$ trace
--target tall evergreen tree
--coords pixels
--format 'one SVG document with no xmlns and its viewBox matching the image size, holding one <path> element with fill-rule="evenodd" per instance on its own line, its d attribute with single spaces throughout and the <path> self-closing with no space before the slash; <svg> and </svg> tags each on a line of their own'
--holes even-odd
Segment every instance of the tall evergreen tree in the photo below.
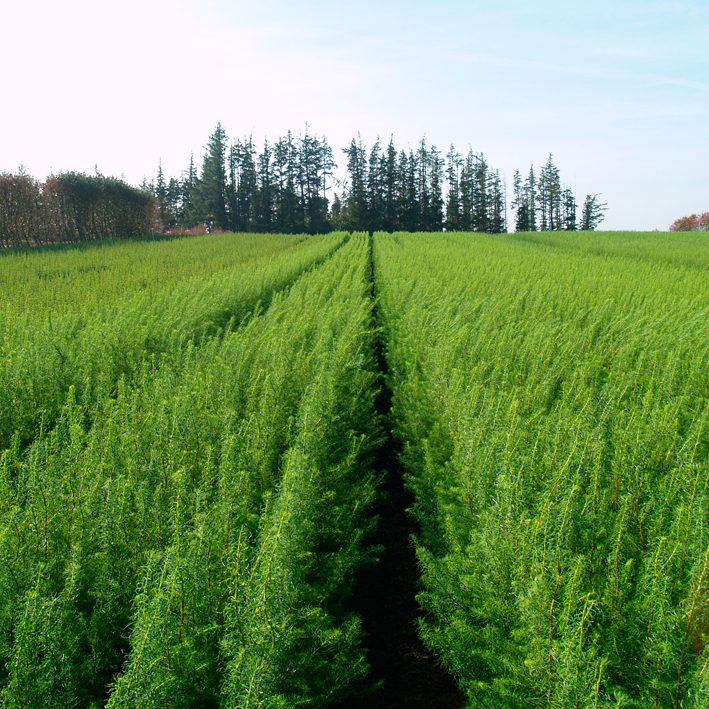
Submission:
<svg viewBox="0 0 709 709">
<path fill-rule="evenodd" d="M 196 210 L 203 221 L 212 223 L 218 228 L 228 228 L 226 200 L 226 133 L 219 122 L 208 142 L 205 154 L 203 158 L 202 172 L 198 182 L 195 196 Z"/>
<path fill-rule="evenodd" d="M 453 145 L 451 145 L 446 157 L 447 161 L 446 174 L 448 186 L 448 192 L 446 206 L 445 226 L 448 231 L 457 231 L 461 230 L 461 205 L 460 182 L 460 175 L 462 164 L 462 159 L 455 149 Z"/>
<path fill-rule="evenodd" d="M 574 231 L 577 227 L 577 219 L 576 214 L 577 210 L 577 206 L 574 194 L 569 188 L 564 188 L 561 193 L 562 213 L 562 222 L 560 228 L 569 231 Z"/>
<path fill-rule="evenodd" d="M 274 180 L 276 187 L 276 210 L 275 227 L 278 232 L 295 233 L 299 224 L 298 213 L 298 196 L 296 190 L 297 165 L 298 159 L 296 147 L 291 131 L 288 131 L 287 136 L 278 139 L 274 147 L 274 160 L 273 164 Z"/>
<path fill-rule="evenodd" d="M 383 217 L 381 227 L 383 230 L 391 232 L 399 228 L 399 197 L 400 185 L 397 167 L 397 152 L 392 136 L 387 147 L 385 155 L 382 158 L 383 165 L 382 169 L 383 189 Z"/>
<path fill-rule="evenodd" d="M 526 179 L 524 187 L 525 191 L 525 199 L 528 209 L 528 218 L 527 223 L 528 227 L 527 231 L 536 231 L 537 227 L 536 215 L 537 213 L 537 185 L 535 172 L 533 166 L 530 166 L 530 169 Z"/>
<path fill-rule="evenodd" d="M 158 168 L 155 185 L 154 194 L 157 200 L 158 206 L 158 212 L 160 220 L 164 228 L 167 228 L 168 215 L 167 196 L 167 188 L 160 160 Z"/>
<path fill-rule="evenodd" d="M 562 220 L 561 216 L 562 208 L 561 190 L 559 170 L 553 161 L 553 157 L 550 153 L 545 164 L 541 169 L 538 182 L 538 207 L 540 218 L 540 227 L 542 231 L 549 230 L 557 230 L 562 228 Z"/>
<path fill-rule="evenodd" d="M 342 149 L 347 157 L 347 164 L 350 180 L 346 199 L 347 205 L 346 207 L 349 219 L 349 229 L 359 231 L 368 230 L 369 226 L 368 212 L 367 167 L 367 160 L 364 146 L 360 136 L 357 140 L 353 139 L 348 148 Z"/>
<path fill-rule="evenodd" d="M 305 132 L 299 142 L 299 178 L 304 230 L 309 233 L 321 233 L 329 230 L 328 214 L 327 183 L 328 178 L 332 173 L 334 163 L 331 149 L 326 140 L 310 135 L 307 125 Z"/>
<path fill-rule="evenodd" d="M 242 143 L 237 141 L 231 149 L 235 156 L 237 170 L 237 181 L 235 193 L 236 203 L 235 228 L 239 231 L 252 231 L 256 218 L 255 211 L 256 205 L 257 179 L 256 152 L 251 136 Z"/>
<path fill-rule="evenodd" d="M 470 231 L 474 230 L 475 196 L 475 180 L 476 158 L 475 154 L 470 148 L 463 162 L 461 170 L 459 186 L 460 190 L 461 212 L 461 230 L 466 231 Z"/>
<path fill-rule="evenodd" d="M 258 157 L 257 190 L 255 198 L 255 221 L 254 228 L 261 232 L 269 232 L 274 231 L 276 187 L 274 183 L 272 172 L 273 150 L 266 139 L 263 148 Z"/>
<path fill-rule="evenodd" d="M 368 230 L 380 229 L 385 219 L 384 211 L 385 199 L 384 191 L 385 179 L 383 172 L 383 168 L 380 142 L 377 138 L 370 152 L 367 176 L 368 225 L 367 226 Z"/>
<path fill-rule="evenodd" d="M 179 181 L 174 177 L 169 180 L 166 188 L 165 203 L 165 208 L 163 218 L 163 224 L 166 229 L 171 230 L 178 224 L 180 218 L 181 204 L 181 187 Z"/>
<path fill-rule="evenodd" d="M 515 214 L 515 231 L 520 232 L 529 231 L 529 207 L 526 193 L 519 170 L 516 170 L 513 177 L 513 198 L 511 207 Z"/>
<path fill-rule="evenodd" d="M 506 228 L 505 211 L 505 205 L 506 201 L 504 187 L 498 171 L 494 170 L 489 172 L 488 183 L 488 209 L 487 228 L 488 232 L 497 234 L 505 232 Z"/>
<path fill-rule="evenodd" d="M 482 153 L 475 158 L 473 176 L 473 195 L 472 200 L 473 208 L 472 223 L 471 227 L 473 231 L 482 232 L 491 232 L 490 217 L 489 171 L 488 163 Z"/>
<path fill-rule="evenodd" d="M 424 229 L 428 231 L 441 231 L 443 220 L 444 201 L 443 196 L 443 169 L 444 163 L 440 153 L 434 144 L 429 148 L 429 200 L 427 212 L 425 216 Z"/>
<path fill-rule="evenodd" d="M 238 162 L 239 152 L 237 147 L 238 141 L 232 144 L 228 152 L 227 163 L 227 174 L 226 195 L 225 200 L 229 224 L 229 228 L 233 231 L 239 231 L 239 220 L 238 199 L 237 195 L 239 179 L 239 167 Z"/>
<path fill-rule="evenodd" d="M 581 230 L 595 230 L 598 225 L 603 221 L 604 213 L 607 209 L 607 204 L 600 201 L 599 194 L 588 195 L 585 198 L 582 211 L 581 226 Z"/>
<path fill-rule="evenodd" d="M 197 198 L 196 194 L 198 181 L 196 169 L 194 163 L 194 156 L 190 153 L 190 162 L 187 170 L 183 175 L 180 185 L 181 189 L 181 203 L 179 217 L 179 221 L 182 226 L 189 227 L 195 226 L 200 220 L 197 210 L 196 202 Z"/>
<path fill-rule="evenodd" d="M 420 203 L 418 187 L 418 156 L 411 150 L 407 153 L 402 150 L 399 160 L 399 165 L 401 189 L 399 194 L 401 229 L 407 231 L 417 231 L 421 229 L 420 218 Z"/>
<path fill-rule="evenodd" d="M 418 230 L 427 230 L 427 224 L 429 220 L 430 200 L 429 169 L 429 153 L 425 138 L 421 138 L 416 155 L 417 159 L 417 187 L 418 209 Z"/>
</svg>

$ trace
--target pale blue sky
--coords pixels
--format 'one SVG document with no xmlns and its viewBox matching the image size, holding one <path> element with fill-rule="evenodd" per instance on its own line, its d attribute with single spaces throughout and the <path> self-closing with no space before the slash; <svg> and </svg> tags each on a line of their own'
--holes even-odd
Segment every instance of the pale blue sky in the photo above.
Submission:
<svg viewBox="0 0 709 709">
<path fill-rule="evenodd" d="M 327 135 L 337 152 L 359 131 L 367 143 L 393 132 L 399 145 L 416 142 L 422 134 L 445 151 L 449 143 L 483 152 L 511 183 L 513 170 L 540 164 L 553 152 L 566 183 L 576 188 L 579 202 L 586 192 L 602 192 L 610 208 L 603 228 L 665 229 L 675 217 L 709 208 L 709 0 L 666 2 L 631 0 L 576 2 L 366 0 L 341 5 L 326 1 L 126 0 L 120 2 L 26 0 L 0 10 L 0 59 L 3 63 L 4 109 L 0 114 L 0 170 L 14 170 L 21 163 L 41 178 L 51 171 L 99 169 L 135 182 L 153 174 L 160 159 L 168 175 L 185 169 L 191 150 L 199 160 L 208 135 L 219 120 L 231 137 L 252 134 L 258 141 L 309 125 L 314 132 Z"/>
</svg>

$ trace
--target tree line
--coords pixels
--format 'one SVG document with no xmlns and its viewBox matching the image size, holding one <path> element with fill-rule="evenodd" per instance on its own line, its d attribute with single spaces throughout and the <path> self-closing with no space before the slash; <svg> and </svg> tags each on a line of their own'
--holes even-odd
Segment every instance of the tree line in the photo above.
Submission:
<svg viewBox="0 0 709 709">
<path fill-rule="evenodd" d="M 501 233 L 513 228 L 517 231 L 594 229 L 601 223 L 606 207 L 597 194 L 585 196 L 580 215 L 574 192 L 563 183 L 551 154 L 537 176 L 533 165 L 523 178 L 518 170 L 514 174 L 510 207 L 513 215 L 509 221 L 506 182 L 483 154 L 469 149 L 464 155 L 451 145 L 445 156 L 424 138 L 408 149 L 397 148 L 393 136 L 384 147 L 378 138 L 370 148 L 358 137 L 342 150 L 346 163 L 346 178 L 337 179 L 335 154 L 326 137 L 313 135 L 307 127 L 297 136 L 290 132 L 257 148 L 252 138 L 230 140 L 219 123 L 208 139 L 199 171 L 193 156 L 179 177 L 166 177 L 160 163 L 154 181 L 143 180 L 140 190 L 114 178 L 70 172 L 50 177 L 43 183 L 23 174 L 0 174 L 0 247 L 70 242 L 135 236 L 156 231 L 175 233 L 217 229 L 241 232 L 324 233 L 334 230 L 365 231 L 464 231 Z"/>
<path fill-rule="evenodd" d="M 233 231 L 319 233 L 334 230 L 369 231 L 472 231 L 500 233 L 508 230 L 506 186 L 498 170 L 481 154 L 470 150 L 464 155 L 451 145 L 445 156 L 423 137 L 414 148 L 399 149 L 392 138 L 384 147 L 378 138 L 369 149 L 358 136 L 343 151 L 348 176 L 340 181 L 335 176 L 336 163 L 333 150 L 325 137 L 312 136 L 308 128 L 296 138 L 291 131 L 271 144 L 267 139 L 259 150 L 251 137 L 230 141 L 220 123 L 208 139 L 199 175 L 192 157 L 181 177 L 166 179 L 160 164 L 155 180 L 142 185 L 156 196 L 162 225 L 166 231 L 189 229 L 199 225 Z M 586 195 L 580 213 L 573 190 L 561 184 L 559 170 L 550 154 L 537 178 L 533 165 L 524 179 L 515 171 L 511 207 L 514 214 L 513 225 L 516 231 L 594 229 L 601 223 L 606 207 L 597 194 Z"/>
<path fill-rule="evenodd" d="M 68 171 L 41 182 L 25 174 L 0 174 L 0 247 L 39 246 L 55 243 L 65 243 L 138 236 L 150 233 L 156 229 L 156 201 L 148 191 L 137 189 L 118 179 L 99 175 L 92 176 Z"/>
<path fill-rule="evenodd" d="M 266 141 L 259 151 L 251 138 L 229 142 L 220 123 L 209 138 L 199 175 L 191 156 L 188 168 L 180 178 L 166 179 L 160 165 L 154 183 L 143 182 L 143 188 L 152 192 L 157 200 L 160 220 L 165 231 L 193 228 L 200 225 L 238 232 L 323 233 L 332 230 L 328 194 L 331 188 L 335 163 L 332 150 L 326 139 L 311 135 L 308 130 L 297 138 L 290 132 L 273 143 Z"/>
<path fill-rule="evenodd" d="M 515 214 L 515 231 L 593 230 L 601 223 L 607 205 L 600 201 L 600 194 L 585 195 L 579 222 L 578 215 L 578 205 L 573 191 L 567 186 L 562 185 L 559 170 L 550 154 L 537 176 L 532 165 L 524 178 L 519 171 L 515 171 L 513 179 L 513 198 L 511 206 Z"/>
</svg>

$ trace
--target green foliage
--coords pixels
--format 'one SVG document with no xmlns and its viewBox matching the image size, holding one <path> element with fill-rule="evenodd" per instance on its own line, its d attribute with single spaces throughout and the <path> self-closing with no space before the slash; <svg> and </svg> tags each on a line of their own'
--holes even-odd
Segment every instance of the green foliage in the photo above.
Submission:
<svg viewBox="0 0 709 709">
<path fill-rule="evenodd" d="M 361 622 L 347 607 L 355 572 L 366 561 L 375 488 L 371 467 L 380 432 L 373 405 L 380 374 L 375 369 L 369 240 L 364 237 L 263 237 L 263 243 L 239 235 L 191 241 L 166 242 L 6 257 L 10 302 L 5 311 L 0 387 L 0 700 L 4 706 L 287 707 L 322 706 L 343 700 L 368 672 Z M 377 235 L 374 240 L 379 306 L 394 397 L 392 415 L 420 529 L 422 637 L 459 681 L 472 707 L 705 707 L 708 693 L 706 632 L 709 608 L 709 494 L 706 386 L 709 352 L 706 242 L 698 235 L 555 234 Z M 45 293 L 26 299 L 42 256 L 67 272 L 64 288 L 57 289 L 57 316 L 44 323 Z M 158 284 L 137 295 L 130 265 L 141 252 Z M 105 292 L 93 272 L 80 269 L 90 262 L 105 264 Z M 176 265 L 165 277 L 149 253 Z M 198 242 L 215 250 L 204 257 L 190 247 Z"/>
<path fill-rule="evenodd" d="M 159 289 L 154 286 L 139 294 L 122 293 L 115 301 L 102 295 L 102 279 L 79 268 L 70 270 L 66 289 L 57 289 L 55 298 L 67 314 L 42 321 L 39 314 L 50 296 L 44 295 L 31 300 L 21 309 L 18 299 L 6 310 L 0 343 L 3 358 L 0 364 L 0 447 L 6 447 L 15 432 L 25 441 L 33 439 L 40 425 L 52 425 L 71 385 L 78 399 L 87 403 L 113 395 L 120 376 L 130 380 L 139 376 L 143 367 L 151 367 L 163 357 L 182 352 L 190 343 L 218 334 L 224 328 L 234 327 L 305 271 L 324 259 L 342 243 L 342 237 L 286 237 L 288 245 L 283 249 L 283 238 L 265 237 L 263 245 L 254 244 L 254 237 L 246 237 L 246 256 L 230 264 L 240 247 L 241 236 L 221 237 L 230 246 L 221 252 L 221 260 L 204 259 L 205 276 L 190 279 L 189 269 L 181 268 L 181 278 Z M 18 297 L 27 292 L 21 275 L 13 275 L 13 267 L 33 281 L 22 261 L 8 256 L 8 281 L 18 285 Z M 121 278 L 130 265 L 124 261 L 116 270 L 112 289 L 119 290 Z M 111 249 L 91 256 L 100 264 L 110 263 Z M 188 259 L 195 253 L 190 244 L 200 240 L 179 241 L 187 247 L 183 258 Z M 159 277 L 166 265 L 155 261 L 152 265 L 154 277 Z M 141 247 L 134 245 L 123 258 L 135 258 Z M 89 303 L 82 306 L 82 283 Z M 30 262 L 37 263 L 36 254 L 29 255 Z M 282 258 L 272 260 L 273 253 L 281 253 Z M 72 261 L 68 253 L 60 262 Z"/>
<path fill-rule="evenodd" d="M 420 527 L 419 554 L 423 575 L 423 638 L 457 677 L 472 707 L 657 707 L 699 706 L 706 698 L 706 604 L 709 494 L 706 383 L 709 362 L 709 297 L 706 274 L 707 240 L 672 241 L 659 234 L 553 234 L 495 238 L 469 235 L 377 237 L 375 253 L 394 394 L 393 408 Z"/>
<path fill-rule="evenodd" d="M 369 467 L 376 436 L 371 323 L 366 239 L 316 239 L 282 251 L 271 264 L 254 259 L 242 270 L 207 281 L 210 287 L 232 289 L 224 304 L 233 303 L 232 324 L 222 332 L 205 321 L 205 308 L 182 312 L 203 330 L 200 338 L 168 340 L 163 352 L 118 377 L 112 386 L 78 390 L 71 385 L 56 417 L 27 441 L 15 435 L 0 461 L 0 690 L 7 706 L 231 706 L 233 667 L 240 653 L 249 659 L 252 674 L 266 662 L 259 701 L 272 705 L 281 696 L 297 697 L 300 704 L 317 704 L 322 697 L 341 696 L 366 672 L 358 621 L 344 607 L 355 570 L 365 559 L 364 543 L 374 489 Z M 273 614 L 287 602 L 279 625 L 283 642 L 277 662 L 271 662 L 256 619 L 261 605 L 255 607 L 250 642 L 236 646 L 235 619 L 245 612 L 254 598 Z M 209 291 L 201 278 L 179 284 L 198 303 Z M 162 309 L 149 320 L 154 331 L 181 323 Z M 256 302 L 248 293 L 267 295 L 266 305 L 248 317 L 237 317 Z M 273 524 L 287 514 L 289 535 L 273 534 Z M 120 328 L 120 319 L 106 316 L 102 326 Z M 106 377 L 105 360 L 91 363 Z M 263 568 L 278 568 L 282 575 L 270 576 Z"/>
<path fill-rule="evenodd" d="M 74 611 L 79 591 L 77 580 L 79 563 L 73 559 L 69 565 L 65 586 L 57 596 L 49 597 L 42 593 L 41 580 L 25 594 L 14 633 L 13 653 L 8 663 L 9 680 L 2 692 L 3 707 L 69 707 L 78 706 L 82 691 L 79 675 L 75 673 L 76 665 L 81 662 L 80 637 L 76 627 L 81 623 Z"/>
</svg>

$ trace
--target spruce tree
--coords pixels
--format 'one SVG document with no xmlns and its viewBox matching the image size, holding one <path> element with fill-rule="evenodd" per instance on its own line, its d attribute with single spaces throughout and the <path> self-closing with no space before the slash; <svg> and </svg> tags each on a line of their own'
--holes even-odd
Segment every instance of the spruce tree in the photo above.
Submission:
<svg viewBox="0 0 709 709">
<path fill-rule="evenodd" d="M 459 231 L 461 228 L 461 208 L 460 185 L 459 181 L 462 164 L 462 159 L 451 143 L 447 156 L 446 176 L 448 185 L 448 192 L 446 206 L 445 226 L 448 231 Z"/>
<path fill-rule="evenodd" d="M 183 175 L 180 185 L 181 190 L 180 199 L 181 205 L 180 209 L 179 220 L 182 226 L 189 227 L 195 226 L 199 221 L 196 202 L 197 176 L 193 154 L 190 154 L 190 161 L 187 171 Z"/>
<path fill-rule="evenodd" d="M 161 164 L 161 162 L 159 162 L 158 170 L 156 180 L 154 193 L 158 203 L 158 212 L 163 229 L 169 228 L 167 225 L 168 218 L 167 199 L 167 189 Z"/>
<path fill-rule="evenodd" d="M 536 177 L 533 166 L 531 166 L 526 179 L 524 187 L 525 193 L 525 201 L 528 210 L 527 223 L 527 231 L 537 231 L 537 225 L 536 217 L 537 211 L 537 186 Z"/>
<path fill-rule="evenodd" d="M 274 182 L 276 187 L 275 228 L 277 232 L 294 233 L 298 222 L 298 198 L 296 190 L 297 158 L 297 152 L 291 131 L 288 131 L 287 136 L 278 139 L 274 146 L 274 158 L 273 162 Z"/>
<path fill-rule="evenodd" d="M 474 230 L 474 212 L 475 208 L 474 201 L 476 189 L 474 180 L 475 174 L 476 157 L 472 149 L 469 149 L 461 168 L 460 178 L 461 212 L 461 230 L 466 231 L 470 231 Z"/>
<path fill-rule="evenodd" d="M 438 150 L 434 144 L 429 148 L 429 199 L 428 210 L 424 227 L 427 231 L 440 231 L 442 227 L 444 206 L 443 191 L 443 169 L 444 163 Z"/>
<path fill-rule="evenodd" d="M 561 189 L 559 171 L 553 160 L 553 156 L 550 154 L 540 173 L 538 184 L 539 200 L 538 205 L 541 223 L 540 227 L 542 231 L 549 230 L 557 230 L 562 228 L 561 209 Z"/>
<path fill-rule="evenodd" d="M 370 230 L 380 229 L 384 221 L 384 176 L 382 172 L 381 149 L 379 138 L 377 139 L 370 152 L 367 176 L 368 214 L 368 220 L 367 229 Z"/>
<path fill-rule="evenodd" d="M 255 220 L 255 203 L 257 187 L 256 152 L 251 136 L 242 143 L 238 141 L 235 145 L 236 151 L 236 162 L 238 173 L 238 182 L 236 186 L 236 217 L 237 231 L 252 231 Z"/>
<path fill-rule="evenodd" d="M 497 234 L 506 232 L 505 208 L 506 200 L 503 184 L 498 171 L 495 170 L 490 172 L 488 180 L 488 222 L 487 226 L 488 232 Z"/>
<path fill-rule="evenodd" d="M 386 231 L 392 232 L 399 227 L 398 195 L 400 187 L 397 165 L 397 152 L 392 136 L 387 147 L 385 155 L 382 158 L 383 166 L 382 170 L 383 176 L 383 217 L 381 228 Z"/>
<path fill-rule="evenodd" d="M 483 154 L 482 153 L 475 158 L 473 174 L 473 189 L 474 189 L 472 202 L 473 206 L 472 225 L 472 230 L 479 232 L 489 232 L 491 229 L 489 218 L 490 214 L 489 173 L 489 166 Z"/>
<path fill-rule="evenodd" d="M 576 218 L 577 204 L 573 192 L 568 188 L 563 189 L 561 194 L 562 210 L 562 224 L 560 228 L 569 231 L 575 231 L 577 227 L 576 222 Z"/>
<path fill-rule="evenodd" d="M 328 231 L 330 227 L 328 220 L 327 181 L 332 172 L 334 165 L 331 148 L 326 140 L 310 135 L 307 126 L 305 132 L 299 142 L 299 173 L 300 195 L 304 230 L 309 233 L 320 233 Z"/>
<path fill-rule="evenodd" d="M 418 224 L 417 229 L 423 231 L 428 230 L 428 224 L 430 220 L 430 203 L 431 199 L 429 179 L 430 158 L 429 153 L 425 138 L 421 138 L 416 155 L 417 159 L 417 185 L 418 207 Z"/>
<path fill-rule="evenodd" d="M 515 231 L 520 232 L 529 231 L 529 206 L 527 198 L 527 193 L 523 184 L 520 172 L 516 170 L 513 177 L 513 195 L 512 208 L 515 212 Z"/>
<path fill-rule="evenodd" d="M 604 213 L 607 209 L 607 204 L 600 202 L 599 194 L 589 195 L 585 197 L 582 211 L 581 226 L 581 230 L 595 230 L 598 225 L 604 220 Z"/>
<path fill-rule="evenodd" d="M 225 162 L 227 136 L 219 122 L 209 139 L 203 161 L 202 172 L 196 188 L 196 210 L 201 220 L 207 223 L 212 223 L 217 227 L 224 229 L 228 227 L 226 200 L 226 167 Z"/>
<path fill-rule="evenodd" d="M 257 189 L 255 215 L 255 227 L 258 232 L 270 232 L 274 231 L 275 209 L 275 195 L 276 189 L 273 180 L 272 170 L 273 150 L 266 139 L 263 148 L 258 158 Z"/>
<path fill-rule="evenodd" d="M 360 136 L 357 140 L 353 139 L 348 148 L 342 149 L 347 157 L 347 165 L 350 178 L 350 182 L 347 197 L 347 210 L 349 217 L 349 229 L 358 231 L 367 230 L 369 226 L 368 214 L 367 183 L 367 160 L 364 146 Z"/>
</svg>

